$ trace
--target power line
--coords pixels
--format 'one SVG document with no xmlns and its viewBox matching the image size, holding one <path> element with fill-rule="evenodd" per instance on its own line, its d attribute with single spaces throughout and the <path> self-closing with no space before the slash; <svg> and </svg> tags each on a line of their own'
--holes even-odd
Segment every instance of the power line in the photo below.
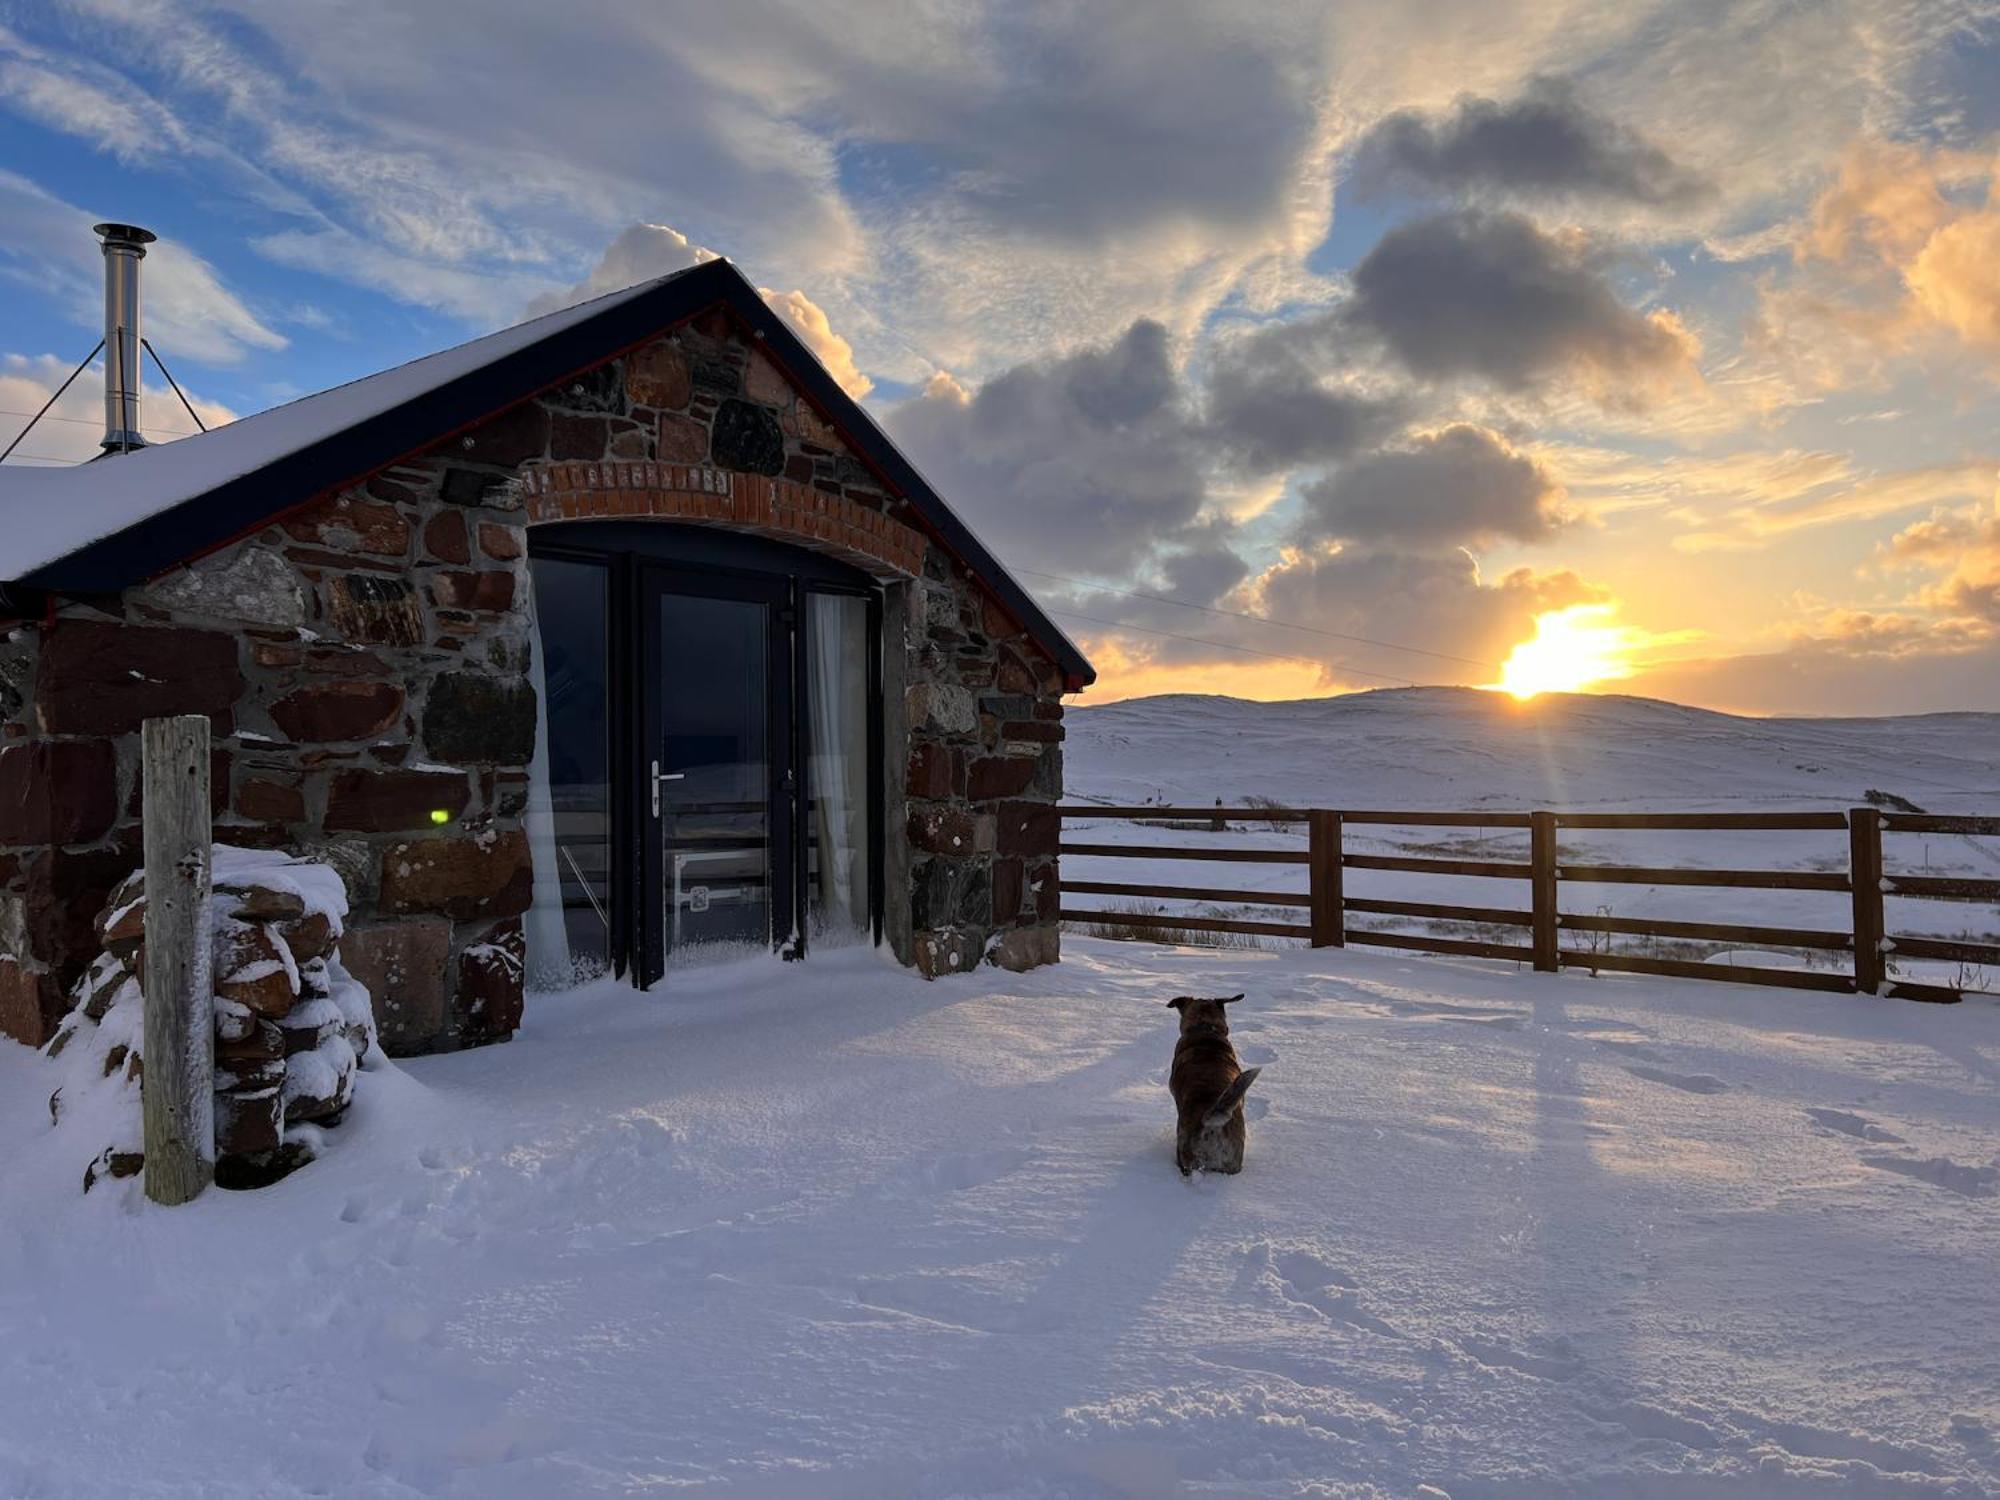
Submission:
<svg viewBox="0 0 2000 1500">
<path fill-rule="evenodd" d="M 1319 659 L 1270 652 L 1204 637 L 1175 633 L 1059 610 L 1051 610 L 1047 612 L 1058 618 L 1125 630 L 1277 660 L 1296 662 L 1314 666 L 1324 670 L 1330 668 L 1404 686 L 1419 686 L 1412 680 L 1355 668 L 1339 662 L 1330 663 Z"/>
<path fill-rule="evenodd" d="M 52 415 L 43 415 L 40 420 L 95 427 L 102 425 L 101 419 L 66 418 Z M 182 435 L 196 435 L 196 429 L 179 429 L 151 424 L 147 424 L 147 430 Z M 25 411 L 10 409 L 0 409 L 0 415 L 11 416 L 29 416 L 34 415 Z"/>
<path fill-rule="evenodd" d="M 1496 671 L 1500 669 L 1500 663 L 1339 632 L 1241 611 L 1228 610 L 1161 595 L 1123 589 L 1107 585 L 1024 568 L 1016 568 L 1018 573 L 1142 600 L 1167 604 L 1227 618 L 1235 618 L 1288 629 L 1323 637 L 1403 652 Z M 1123 626 L 1128 629 L 1139 629 L 1133 626 Z"/>
</svg>

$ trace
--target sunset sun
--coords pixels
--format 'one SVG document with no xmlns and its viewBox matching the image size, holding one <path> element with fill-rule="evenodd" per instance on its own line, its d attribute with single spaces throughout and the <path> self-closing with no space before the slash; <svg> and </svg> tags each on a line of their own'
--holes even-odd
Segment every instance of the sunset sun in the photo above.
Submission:
<svg viewBox="0 0 2000 1500">
<path fill-rule="evenodd" d="M 1628 677 L 1634 672 L 1633 652 L 1645 641 L 1645 633 L 1634 627 L 1607 623 L 1616 606 L 1609 604 L 1583 604 L 1541 614 L 1535 621 L 1535 636 L 1517 645 L 1503 665 L 1497 688 L 1523 701 L 1545 692 L 1577 692 L 1604 681 Z"/>
</svg>

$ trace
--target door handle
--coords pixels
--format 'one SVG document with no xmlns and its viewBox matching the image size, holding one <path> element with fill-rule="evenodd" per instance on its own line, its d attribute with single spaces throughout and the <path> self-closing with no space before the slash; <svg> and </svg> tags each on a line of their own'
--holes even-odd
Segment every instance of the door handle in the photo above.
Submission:
<svg viewBox="0 0 2000 1500">
<path fill-rule="evenodd" d="M 663 773 L 660 768 L 660 762 L 656 759 L 651 762 L 651 812 L 656 819 L 661 813 L 661 783 L 668 781 L 677 781 L 685 778 L 685 773 Z"/>
</svg>

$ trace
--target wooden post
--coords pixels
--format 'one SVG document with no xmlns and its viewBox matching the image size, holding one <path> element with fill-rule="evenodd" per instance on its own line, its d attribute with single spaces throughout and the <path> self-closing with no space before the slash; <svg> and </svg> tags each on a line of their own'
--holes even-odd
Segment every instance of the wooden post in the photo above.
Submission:
<svg viewBox="0 0 2000 1500">
<path fill-rule="evenodd" d="M 1314 809 L 1309 812 L 1309 860 L 1311 947 L 1344 946 L 1343 830 L 1341 813 L 1333 810 Z"/>
<path fill-rule="evenodd" d="M 1882 819 L 1880 811 L 1872 807 L 1854 808 L 1849 815 L 1850 849 L 1850 879 L 1852 898 L 1855 987 L 1863 994 L 1878 994 L 1885 979 L 1883 948 L 1885 933 L 1882 850 Z"/>
<path fill-rule="evenodd" d="M 1551 811 L 1533 811 L 1530 816 L 1531 846 L 1531 903 L 1533 967 L 1538 972 L 1556 972 L 1559 968 L 1558 945 L 1558 878 L 1556 817 Z"/>
<path fill-rule="evenodd" d="M 146 1195 L 157 1203 L 174 1206 L 197 1197 L 212 1180 L 214 1151 L 213 1106 L 214 1029 L 212 960 L 207 915 L 211 879 L 210 724 L 204 716 L 145 719 L 143 726 L 143 840 L 146 895 L 144 977 L 143 1109 Z"/>
</svg>

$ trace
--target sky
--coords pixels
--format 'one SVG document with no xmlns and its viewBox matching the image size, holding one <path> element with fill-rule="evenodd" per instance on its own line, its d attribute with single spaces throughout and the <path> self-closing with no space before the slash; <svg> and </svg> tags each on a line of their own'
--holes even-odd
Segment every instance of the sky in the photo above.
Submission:
<svg viewBox="0 0 2000 1500">
<path fill-rule="evenodd" d="M 1635 0 L 1352 0 L 1342 4 L 1054 3 L 429 3 L 394 0 L 0 0 L 0 444 L 50 395 L 101 331 L 97 219 L 138 222 L 162 236 L 146 262 L 147 331 L 206 422 L 245 415 L 715 253 L 740 265 L 1100 667 L 1086 702 L 1175 690 L 1285 699 L 1402 683 L 1595 687 L 1762 715 L 2000 710 L 2000 0 Z M 82 460 L 102 435 L 98 384 L 86 375 L 9 463 Z M 148 383 L 147 424 L 158 441 L 193 429 L 173 393 Z"/>
</svg>

